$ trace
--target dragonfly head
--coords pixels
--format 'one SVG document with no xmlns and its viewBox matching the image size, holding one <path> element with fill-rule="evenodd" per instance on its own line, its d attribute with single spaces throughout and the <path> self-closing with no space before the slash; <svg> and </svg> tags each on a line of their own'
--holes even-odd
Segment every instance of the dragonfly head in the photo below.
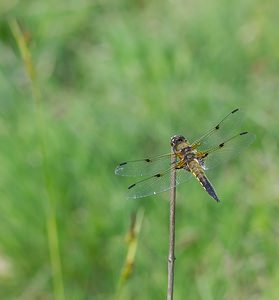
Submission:
<svg viewBox="0 0 279 300">
<path fill-rule="evenodd" d="M 184 149 L 188 146 L 188 141 L 181 135 L 176 135 L 171 138 L 171 145 L 173 148 L 174 152 L 176 152 L 180 151 Z"/>
</svg>

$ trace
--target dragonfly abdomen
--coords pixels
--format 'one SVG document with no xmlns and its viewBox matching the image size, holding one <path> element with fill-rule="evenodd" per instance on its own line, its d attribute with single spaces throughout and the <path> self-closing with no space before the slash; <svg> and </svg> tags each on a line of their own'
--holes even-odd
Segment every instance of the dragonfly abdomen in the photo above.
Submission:
<svg viewBox="0 0 279 300">
<path fill-rule="evenodd" d="M 190 170 L 192 173 L 198 180 L 202 186 L 207 192 L 210 196 L 218 202 L 220 201 L 212 185 L 204 173 L 204 172 L 201 166 L 195 161 L 193 161 L 189 163 Z"/>
</svg>

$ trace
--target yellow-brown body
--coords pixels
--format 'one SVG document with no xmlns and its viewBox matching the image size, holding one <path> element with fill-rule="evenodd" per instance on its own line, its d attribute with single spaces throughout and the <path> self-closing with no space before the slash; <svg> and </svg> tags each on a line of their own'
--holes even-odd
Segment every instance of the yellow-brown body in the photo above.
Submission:
<svg viewBox="0 0 279 300">
<path fill-rule="evenodd" d="M 202 186 L 212 198 L 213 198 L 218 202 L 220 201 L 212 185 L 206 176 L 204 171 L 205 167 L 204 163 L 202 159 L 198 158 L 196 149 L 193 149 L 186 139 L 182 136 L 174 136 L 171 141 L 171 144 L 173 148 L 173 152 L 174 152 L 178 160 L 176 166 L 177 169 L 185 169 L 185 171 L 191 172 L 195 176 Z"/>
</svg>

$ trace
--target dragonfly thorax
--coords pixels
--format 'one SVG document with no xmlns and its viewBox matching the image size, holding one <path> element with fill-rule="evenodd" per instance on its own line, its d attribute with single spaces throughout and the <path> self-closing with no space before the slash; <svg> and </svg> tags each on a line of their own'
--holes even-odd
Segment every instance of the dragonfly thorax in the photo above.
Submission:
<svg viewBox="0 0 279 300">
<path fill-rule="evenodd" d="M 184 153 L 185 157 L 185 160 L 188 161 L 189 161 L 195 158 L 195 153 L 192 151 L 185 151 L 185 155 Z"/>
</svg>

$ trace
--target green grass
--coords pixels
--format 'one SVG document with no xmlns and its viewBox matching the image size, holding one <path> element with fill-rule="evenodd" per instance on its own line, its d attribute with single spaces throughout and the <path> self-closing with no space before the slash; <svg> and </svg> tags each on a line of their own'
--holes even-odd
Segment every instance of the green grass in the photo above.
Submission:
<svg viewBox="0 0 279 300">
<path fill-rule="evenodd" d="M 47 199 L 47 188 L 44 179 L 44 159 L 41 153 L 36 114 L 29 81 L 25 73 L 23 62 L 7 21 L 11 17 L 16 17 L 24 32 L 37 70 L 38 81 L 43 97 L 41 108 L 45 125 L 45 136 L 49 175 L 55 200 L 57 229 L 66 299 L 114 299 L 127 250 L 124 238 L 129 228 L 130 214 L 141 207 L 146 209 L 139 240 L 134 272 L 122 291 L 123 299 L 166 299 L 168 240 L 168 194 L 136 201 L 125 200 L 126 188 L 131 180 L 114 176 L 114 168 L 121 161 L 169 151 L 170 136 L 179 133 L 193 138 L 236 107 L 241 107 L 247 115 L 247 128 L 258 136 L 255 143 L 235 161 L 216 170 L 210 177 L 222 201 L 220 205 L 215 204 L 195 181 L 179 186 L 177 193 L 177 237 L 175 287 L 175 299 L 278 299 L 279 244 L 277 239 L 279 223 L 278 156 L 278 116 L 279 112 L 277 2 L 225 1 L 190 2 L 174 1 L 99 1 L 95 3 L 86 0 L 82 2 L 51 1 L 1 2 L 0 37 L 0 262 L 0 299 L 61 299 L 53 288 L 53 267 L 50 259 L 45 210 Z"/>
</svg>

